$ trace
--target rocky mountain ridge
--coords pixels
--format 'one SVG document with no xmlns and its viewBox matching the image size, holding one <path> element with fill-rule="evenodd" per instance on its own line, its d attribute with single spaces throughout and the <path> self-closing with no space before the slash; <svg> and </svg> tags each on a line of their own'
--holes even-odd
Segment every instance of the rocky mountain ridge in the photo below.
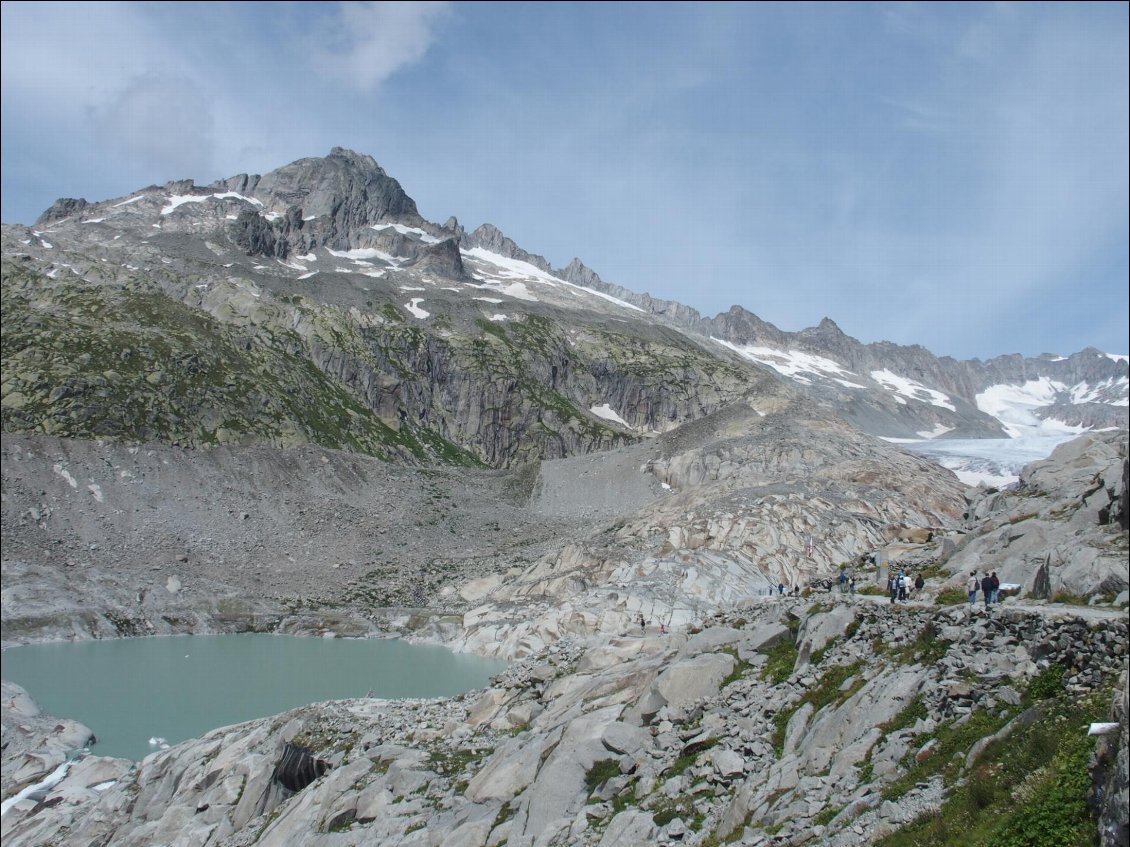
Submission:
<svg viewBox="0 0 1130 847">
<path fill-rule="evenodd" d="M 722 386 L 707 378 L 708 395 L 679 405 L 653 395 L 660 385 L 701 383 L 702 371 L 766 372 L 781 379 L 873 435 L 898 438 L 999 436 L 1049 421 L 1061 428 L 1127 426 L 1127 363 L 1089 350 L 1064 358 L 1003 356 L 986 363 L 938 359 L 923 348 L 861 343 L 843 334 L 831 320 L 799 333 L 784 333 L 738 306 L 710 320 L 677 303 L 660 301 L 611 285 L 577 259 L 558 271 L 487 223 L 468 234 L 454 217 L 441 226 L 422 219 L 409 195 L 369 157 L 336 147 L 325 159 L 304 159 L 262 176 L 239 175 L 203 188 L 177 181 L 115 201 L 59 200 L 32 230 L 7 227 L 4 253 L 20 262 L 39 288 L 69 275 L 136 286 L 126 271 L 135 266 L 166 296 L 227 322 L 248 311 L 248 298 L 277 311 L 281 324 L 330 323 L 330 335 L 285 342 L 291 351 L 306 345 L 305 357 L 392 427 L 402 419 L 427 430 L 424 440 L 444 439 L 497 467 L 533 456 L 569 455 L 618 444 L 624 430 L 596 433 L 618 419 L 638 433 L 664 430 L 742 396 L 743 378 Z M 456 365 L 446 348 L 454 339 L 475 338 L 491 347 L 493 338 L 518 346 L 529 367 L 508 370 L 508 393 L 525 382 L 520 411 L 503 397 L 488 399 L 487 407 L 498 407 L 520 443 L 482 443 L 483 421 L 454 419 L 480 412 L 430 384 L 404 385 L 397 375 L 424 372 L 429 384 Z M 578 373 L 567 346 L 573 331 L 583 327 L 597 331 L 595 355 L 584 365 L 593 379 L 560 391 L 555 374 Z M 366 336 L 395 336 L 393 322 L 418 330 L 386 356 Z M 457 393 L 491 398 L 491 387 L 476 379 Z M 518 328 L 531 322 L 534 335 L 559 342 L 537 349 Z M 558 406 L 547 425 L 563 439 L 546 438 L 537 417 Z M 660 364 L 659 381 L 638 380 L 654 364 Z M 529 383 L 547 384 L 557 396 L 539 396 Z M 4 423 L 8 429 L 37 425 L 22 417 Z M 663 368 L 672 353 L 691 368 Z M 317 443 L 358 449 L 341 438 Z M 331 364 L 319 352 L 339 347 Z M 498 355 L 481 364 L 500 370 Z M 27 394 L 9 382 L 5 391 Z"/>
</svg>

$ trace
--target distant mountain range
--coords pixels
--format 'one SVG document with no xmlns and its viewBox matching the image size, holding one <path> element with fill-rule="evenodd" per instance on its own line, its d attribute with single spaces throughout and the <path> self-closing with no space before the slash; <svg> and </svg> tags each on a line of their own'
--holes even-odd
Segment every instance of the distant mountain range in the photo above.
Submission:
<svg viewBox="0 0 1130 847">
<path fill-rule="evenodd" d="M 486 223 L 468 234 L 454 217 L 441 225 L 425 220 L 403 188 L 370 157 L 336 147 L 327 157 L 302 159 L 263 176 L 240 175 L 203 187 L 181 180 L 102 202 L 61 198 L 31 227 L 4 225 L 4 430 L 198 445 L 214 443 L 317 444 L 401 459 L 509 466 L 523 461 L 592 452 L 664 432 L 722 408 L 772 380 L 874 436 L 891 439 L 987 438 L 1127 426 L 1130 404 L 1127 357 L 1088 349 L 1071 354 L 961 361 L 890 343 L 864 344 L 844 334 L 831 319 L 797 333 L 783 332 L 739 305 L 711 319 L 680 303 L 656 299 L 606 282 L 578 259 L 557 270 Z"/>
</svg>

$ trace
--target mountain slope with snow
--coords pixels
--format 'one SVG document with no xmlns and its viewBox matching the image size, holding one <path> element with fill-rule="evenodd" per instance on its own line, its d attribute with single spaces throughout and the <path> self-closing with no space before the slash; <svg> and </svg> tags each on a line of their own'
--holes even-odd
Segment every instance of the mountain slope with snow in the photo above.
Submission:
<svg viewBox="0 0 1130 847">
<path fill-rule="evenodd" d="M 40 327 L 44 298 L 35 293 L 45 279 L 60 290 L 47 297 L 56 313 L 96 334 L 97 327 L 74 311 L 92 286 L 106 285 L 171 299 L 244 337 L 251 346 L 275 344 L 300 355 L 362 406 L 372 428 L 420 430 L 411 438 L 451 445 L 493 465 L 599 449 L 696 419 L 740 397 L 767 374 L 870 434 L 890 439 L 983 439 L 1128 425 L 1127 357 L 1086 350 L 1069 356 L 1001 357 L 985 362 L 937 358 L 921 347 L 861 343 L 843 334 L 831 319 L 797 333 L 784 333 L 739 306 L 710 320 L 681 304 L 651 298 L 607 283 L 578 260 L 559 270 L 486 224 L 468 234 L 454 217 L 441 225 L 425 220 L 403 188 L 369 157 L 336 147 L 325 159 L 302 159 L 265 175 L 239 175 L 203 188 L 182 180 L 99 203 L 60 199 L 33 228 L 4 227 L 4 254 L 22 272 L 5 274 L 6 286 L 18 279 L 28 311 L 12 314 L 16 326 Z M 99 358 L 99 371 L 66 346 L 33 367 L 14 351 L 6 352 L 4 427 L 73 434 L 110 434 L 96 422 L 103 383 L 129 380 Z M 246 421 L 221 402 L 191 413 L 167 437 L 189 443 L 265 437 L 274 444 L 311 437 L 328 446 L 350 446 L 350 439 L 316 432 L 288 416 L 282 428 Z M 101 350 L 146 345 L 124 338 L 88 340 Z M 161 393 L 159 377 L 142 372 L 150 394 Z M 128 332 L 155 332 L 139 314 Z"/>
</svg>

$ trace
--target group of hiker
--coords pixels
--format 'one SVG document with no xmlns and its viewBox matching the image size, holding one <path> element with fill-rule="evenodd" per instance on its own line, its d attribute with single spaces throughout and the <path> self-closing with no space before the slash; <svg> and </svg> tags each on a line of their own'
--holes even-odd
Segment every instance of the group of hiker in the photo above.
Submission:
<svg viewBox="0 0 1130 847">
<path fill-rule="evenodd" d="M 901 569 L 896 573 L 892 571 L 888 574 L 887 587 L 891 603 L 907 601 L 912 593 L 920 593 L 926 582 L 920 573 L 912 581 L 906 571 Z"/>
<path fill-rule="evenodd" d="M 996 572 L 986 572 L 979 581 L 975 571 L 971 571 L 967 583 L 967 589 L 970 607 L 975 605 L 979 588 L 982 593 L 985 607 L 999 603 L 1000 582 Z"/>
</svg>

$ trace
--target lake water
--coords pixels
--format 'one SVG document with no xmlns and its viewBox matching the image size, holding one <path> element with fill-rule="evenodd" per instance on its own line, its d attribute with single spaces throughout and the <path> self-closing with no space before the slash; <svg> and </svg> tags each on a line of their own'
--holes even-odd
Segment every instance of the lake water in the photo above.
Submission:
<svg viewBox="0 0 1130 847">
<path fill-rule="evenodd" d="M 82 722 L 94 732 L 98 740 L 92 753 L 138 760 L 159 747 L 161 738 L 169 744 L 200 736 L 212 729 L 278 713 L 313 702 L 367 696 L 390 699 L 448 697 L 483 686 L 507 665 L 503 661 L 452 652 L 442 647 L 379 639 L 325 639 L 259 634 L 135 638 L 29 645 L 3 651 L 3 677 L 26 688 L 45 713 Z"/>
</svg>

